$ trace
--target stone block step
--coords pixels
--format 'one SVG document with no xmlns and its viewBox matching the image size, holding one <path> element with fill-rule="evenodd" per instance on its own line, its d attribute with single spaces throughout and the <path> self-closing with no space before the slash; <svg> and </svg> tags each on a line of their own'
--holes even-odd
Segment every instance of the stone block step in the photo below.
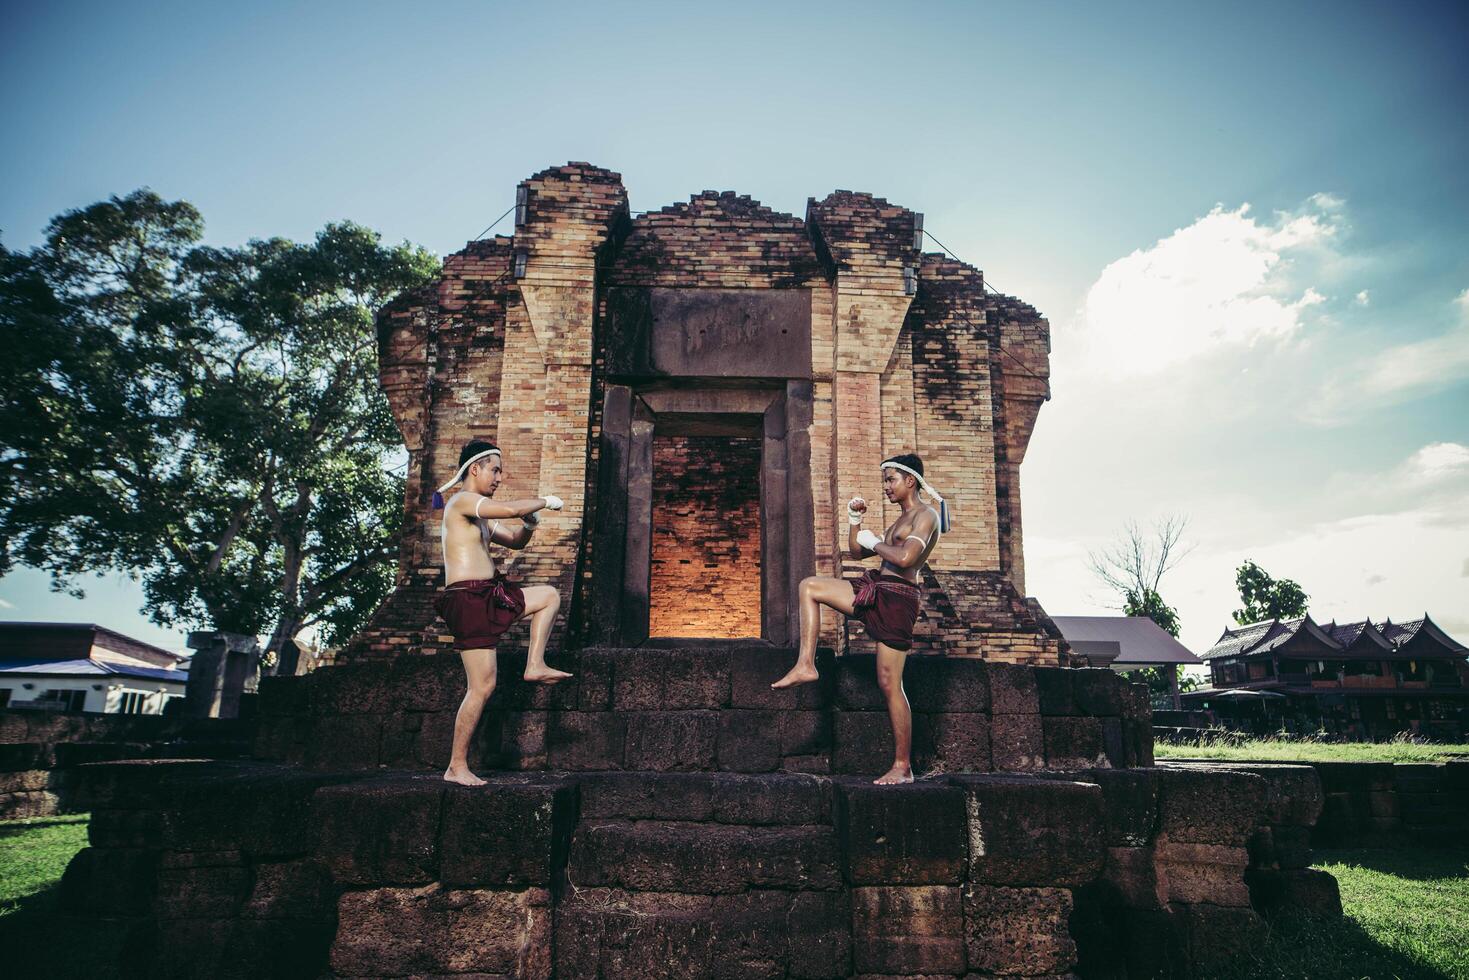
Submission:
<svg viewBox="0 0 1469 980">
<path fill-rule="evenodd" d="M 497 689 L 488 703 L 471 757 L 472 765 L 503 770 L 876 774 L 891 764 L 892 734 L 872 655 L 818 656 L 819 682 L 777 692 L 768 686 L 789 668 L 795 652 L 763 645 L 717 644 L 706 646 L 595 648 L 558 655 L 557 662 L 577 677 L 549 688 L 521 681 L 523 656 L 502 651 Z M 1107 670 L 1024 667 L 972 659 L 925 656 L 909 659 L 903 683 L 914 715 L 914 763 L 919 772 L 973 772 L 1139 766 L 1152 761 L 1147 699 L 1123 678 Z M 406 655 L 395 661 L 352 664 L 264 684 L 255 756 L 321 770 L 442 769 L 446 764 L 455 713 L 465 685 L 458 657 Z"/>
<path fill-rule="evenodd" d="M 580 815 L 582 820 L 651 820 L 749 825 L 791 825 L 830 824 L 832 813 L 832 785 L 827 779 L 812 775 L 779 773 L 755 775 L 724 773 L 586 773 L 575 777 L 581 793 Z"/>
<path fill-rule="evenodd" d="M 752 889 L 827 891 L 842 887 L 836 834 L 831 826 L 754 826 L 654 820 L 582 820 L 572 840 L 568 879 L 577 888 L 615 888 L 646 892 L 681 892 L 710 895 L 739 893 Z"/>
</svg>

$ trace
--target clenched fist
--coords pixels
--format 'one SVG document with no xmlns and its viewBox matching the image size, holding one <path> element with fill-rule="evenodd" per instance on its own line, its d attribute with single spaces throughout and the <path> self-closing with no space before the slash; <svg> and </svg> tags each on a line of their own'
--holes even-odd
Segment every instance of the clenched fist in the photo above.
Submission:
<svg viewBox="0 0 1469 980">
<path fill-rule="evenodd" d="M 847 511 L 849 524 L 853 526 L 860 525 L 863 521 L 868 506 L 865 500 L 859 496 L 853 498 L 849 501 Z"/>
</svg>

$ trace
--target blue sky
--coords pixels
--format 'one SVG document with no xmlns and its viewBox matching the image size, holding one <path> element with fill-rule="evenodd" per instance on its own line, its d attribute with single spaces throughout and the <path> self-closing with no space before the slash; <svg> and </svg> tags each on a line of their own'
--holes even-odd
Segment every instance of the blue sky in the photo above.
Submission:
<svg viewBox="0 0 1469 980">
<path fill-rule="evenodd" d="M 198 204 L 216 244 L 275 234 L 304 239 L 328 221 L 349 218 L 447 254 L 510 206 L 516 181 L 546 165 L 585 159 L 622 172 L 636 210 L 658 207 L 707 188 L 739 190 L 792 214 L 836 187 L 871 191 L 926 214 L 926 227 L 998 285 L 1036 305 L 1053 323 L 1055 382 L 1022 475 L 1030 591 L 1054 614 L 1096 612 L 1109 600 L 1087 576 L 1084 558 L 1128 520 L 1186 513 L 1194 549 L 1164 585 L 1194 648 L 1206 646 L 1229 620 L 1234 566 L 1248 556 L 1304 585 L 1319 616 L 1415 616 L 1424 610 L 1469 640 L 1469 136 L 1464 4 L 1151 4 L 381 4 L 8 4 L 0 12 L 0 233 L 9 247 L 33 245 L 52 214 L 142 186 Z M 47 593 L 42 577 L 22 571 L 0 581 L 3 618 L 91 619 L 176 647 L 181 638 L 144 623 L 131 585 L 104 579 L 83 604 Z"/>
</svg>

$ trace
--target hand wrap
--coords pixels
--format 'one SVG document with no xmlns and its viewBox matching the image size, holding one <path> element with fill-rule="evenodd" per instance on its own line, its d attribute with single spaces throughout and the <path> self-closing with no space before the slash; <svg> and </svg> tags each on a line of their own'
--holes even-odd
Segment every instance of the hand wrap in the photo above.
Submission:
<svg viewBox="0 0 1469 980">
<path fill-rule="evenodd" d="M 868 551 L 875 552 L 876 546 L 882 543 L 882 539 L 875 533 L 866 529 L 858 531 L 857 538 L 858 545 Z"/>
<path fill-rule="evenodd" d="M 557 496 L 548 493 L 544 498 L 546 502 L 546 509 L 554 511 L 559 511 L 564 505 L 563 500 Z"/>
</svg>

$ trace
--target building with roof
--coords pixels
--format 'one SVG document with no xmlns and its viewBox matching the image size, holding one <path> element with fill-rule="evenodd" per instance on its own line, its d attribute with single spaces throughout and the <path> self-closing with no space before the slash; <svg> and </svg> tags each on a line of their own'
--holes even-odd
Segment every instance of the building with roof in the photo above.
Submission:
<svg viewBox="0 0 1469 980">
<path fill-rule="evenodd" d="M 1168 681 L 1172 708 L 1179 708 L 1178 666 L 1183 665 L 1198 665 L 1204 662 L 1149 618 L 1132 616 L 1057 616 L 1051 618 L 1070 646 L 1074 658 L 1083 658 L 1092 667 L 1108 667 L 1122 674 L 1146 668 L 1157 668 Z"/>
<path fill-rule="evenodd" d="M 161 714 L 169 700 L 183 695 L 188 677 L 188 658 L 96 624 L 72 623 L 0 622 L 0 707 L 83 711 L 96 713 Z"/>
<path fill-rule="evenodd" d="M 1211 687 L 1183 694 L 1184 703 L 1217 711 L 1223 721 L 1241 717 L 1229 709 L 1247 703 L 1260 713 L 1259 722 L 1304 731 L 1323 729 L 1334 734 L 1375 739 L 1408 732 L 1449 739 L 1464 737 L 1469 720 L 1469 649 L 1443 631 L 1427 616 L 1405 623 L 1362 621 L 1318 624 L 1309 616 L 1285 620 L 1278 619 L 1227 629 L 1203 657 L 1210 670 Z M 1241 699 L 1238 692 L 1257 692 L 1262 698 Z"/>
</svg>

